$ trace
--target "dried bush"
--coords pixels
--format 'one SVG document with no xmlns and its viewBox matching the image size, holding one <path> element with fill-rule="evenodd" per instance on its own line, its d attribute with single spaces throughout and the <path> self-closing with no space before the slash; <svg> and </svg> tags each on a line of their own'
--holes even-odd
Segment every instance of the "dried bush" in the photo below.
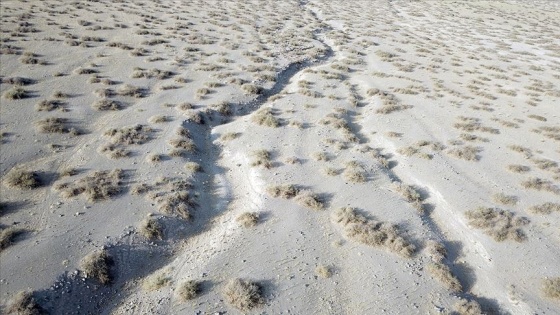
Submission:
<svg viewBox="0 0 560 315">
<path fill-rule="evenodd" d="M 150 133 L 154 130 L 146 125 L 136 124 L 136 125 L 124 127 L 119 129 L 113 128 L 107 130 L 104 134 L 104 136 L 110 137 L 111 142 L 115 144 L 122 144 L 126 145 L 137 144 L 142 144 L 146 142 L 150 139 Z"/>
<path fill-rule="evenodd" d="M 101 250 L 97 251 L 94 251 L 87 255 L 81 260 L 80 264 L 80 268 L 84 274 L 86 278 L 92 278 L 98 281 L 102 284 L 106 285 L 112 283 L 111 267 L 114 263 L 112 258 L 109 254 L 107 250 Z"/>
<path fill-rule="evenodd" d="M 512 212 L 496 208 L 488 208 L 480 207 L 474 210 L 467 211 L 465 215 L 469 220 L 470 225 L 476 228 L 483 229 L 485 233 L 499 242 L 510 239 L 520 242 L 526 240 L 526 234 L 519 228 L 530 223 L 527 218 L 515 216 Z"/>
<path fill-rule="evenodd" d="M 543 286 L 542 290 L 545 295 L 546 296 L 550 298 L 560 300 L 560 277 L 556 277 L 554 278 L 544 279 L 543 282 Z"/>
<path fill-rule="evenodd" d="M 545 203 L 537 205 L 532 206 L 527 210 L 530 212 L 538 214 L 550 214 L 553 212 L 560 212 L 560 203 L 546 202 Z"/>
<path fill-rule="evenodd" d="M 332 271 L 330 267 L 328 266 L 322 265 L 318 265 L 315 269 L 315 273 L 318 277 L 323 278 L 330 278 L 332 275 Z"/>
<path fill-rule="evenodd" d="M 469 161 L 477 161 L 481 158 L 478 154 L 483 150 L 479 148 L 467 145 L 467 146 L 460 147 L 451 149 L 447 151 L 448 154 L 457 158 Z"/>
<path fill-rule="evenodd" d="M 550 192 L 556 194 L 560 194 L 560 189 L 559 187 L 554 185 L 551 181 L 539 178 L 532 177 L 527 180 L 522 182 L 521 184 L 524 188 Z"/>
<path fill-rule="evenodd" d="M 44 309 L 39 306 L 33 296 L 33 292 L 27 291 L 20 291 L 14 295 L 9 302 L 6 309 L 7 314 L 22 315 L 35 315 L 48 314 Z"/>
<path fill-rule="evenodd" d="M 279 197 L 285 199 L 289 199 L 293 198 L 299 193 L 299 189 L 294 185 L 289 184 L 287 185 L 279 185 L 268 187 L 267 192 L 273 197 Z"/>
<path fill-rule="evenodd" d="M 152 291 L 157 290 L 161 288 L 170 284 L 172 279 L 169 275 L 169 269 L 164 269 L 158 271 L 151 275 L 145 278 L 142 282 L 142 288 L 146 291 Z"/>
<path fill-rule="evenodd" d="M 13 168 L 6 174 L 4 182 L 7 186 L 15 188 L 29 190 L 27 189 L 32 189 L 40 187 L 42 183 L 37 173 L 33 171 L 29 171 L 21 169 Z"/>
<path fill-rule="evenodd" d="M 151 240 L 155 240 L 156 239 L 161 240 L 163 237 L 163 227 L 158 220 L 152 217 L 149 217 L 144 219 L 141 223 L 139 227 L 139 233 L 145 237 Z"/>
<path fill-rule="evenodd" d="M 236 218 L 236 221 L 243 226 L 247 228 L 255 226 L 258 222 L 259 218 L 259 214 L 255 212 L 245 212 Z"/>
<path fill-rule="evenodd" d="M 485 314 L 482 311 L 481 307 L 477 302 L 473 300 L 469 301 L 465 299 L 460 299 L 454 306 L 456 314 L 459 315 L 481 315 Z"/>
<path fill-rule="evenodd" d="M 65 118 L 53 117 L 49 117 L 35 122 L 35 125 L 38 130 L 43 133 L 67 133 L 78 134 L 78 131 L 76 129 L 69 127 L 69 120 Z"/>
<path fill-rule="evenodd" d="M 102 98 L 102 99 L 96 101 L 92 104 L 92 108 L 96 110 L 103 111 L 114 110 L 112 111 L 120 110 L 123 108 L 123 104 L 120 102 L 115 100 L 111 100 L 106 98 Z"/>
<path fill-rule="evenodd" d="M 270 158 L 270 152 L 266 150 L 262 149 L 261 150 L 257 150 L 252 152 L 253 160 L 251 163 L 251 166 L 260 166 L 265 168 L 268 169 L 272 168 L 273 164 Z"/>
<path fill-rule="evenodd" d="M 20 228 L 17 228 L 12 226 L 12 227 L 5 228 L 1 229 L 0 234 L 0 252 L 4 250 L 6 248 L 13 244 L 14 239 L 19 235 L 25 232 L 25 230 Z"/>
<path fill-rule="evenodd" d="M 427 265 L 427 270 L 431 273 L 434 278 L 445 286 L 445 287 L 454 292 L 457 293 L 462 291 L 462 286 L 459 281 L 452 273 L 449 267 L 442 263 L 438 262 L 434 262 Z"/>
<path fill-rule="evenodd" d="M 123 170 L 117 169 L 110 171 L 95 171 L 91 172 L 82 178 L 73 182 L 58 184 L 56 187 L 65 198 L 74 197 L 83 194 L 89 202 L 95 202 L 108 199 L 119 194 L 121 192 L 122 180 L 124 176 Z"/>
<path fill-rule="evenodd" d="M 191 300 L 195 298 L 200 294 L 201 290 L 201 284 L 199 281 L 193 280 L 187 280 L 179 284 L 175 290 L 175 294 L 177 298 L 180 302 L 185 302 L 189 300 Z"/>
<path fill-rule="evenodd" d="M 241 279 L 231 279 L 227 284 L 224 289 L 223 293 L 225 298 L 228 303 L 240 310 L 245 312 L 253 309 L 264 303 L 264 299 L 262 295 L 262 291 L 261 287 L 259 283 Z"/>
<path fill-rule="evenodd" d="M 348 207 L 337 209 L 333 216 L 333 221 L 342 225 L 345 229 L 346 234 L 352 239 L 364 244 L 371 246 L 379 246 L 406 257 L 411 257 L 415 251 L 415 246 L 405 239 L 396 226 L 391 224 L 377 221 L 358 213 L 354 208 Z"/>
<path fill-rule="evenodd" d="M 260 125 L 271 127 L 278 127 L 280 124 L 279 120 L 275 117 L 270 108 L 262 108 L 254 113 L 252 117 L 252 121 Z"/>
<path fill-rule="evenodd" d="M 516 204 L 518 200 L 519 199 L 515 196 L 511 195 L 507 195 L 503 193 L 497 193 L 492 196 L 494 202 L 499 203 L 503 205 L 508 205 L 512 206 Z"/>
<path fill-rule="evenodd" d="M 309 208 L 313 210 L 320 210 L 324 208 L 324 204 L 320 197 L 311 191 L 309 190 L 303 190 L 298 192 L 297 196 L 295 198 L 296 202 L 305 207 Z"/>
</svg>

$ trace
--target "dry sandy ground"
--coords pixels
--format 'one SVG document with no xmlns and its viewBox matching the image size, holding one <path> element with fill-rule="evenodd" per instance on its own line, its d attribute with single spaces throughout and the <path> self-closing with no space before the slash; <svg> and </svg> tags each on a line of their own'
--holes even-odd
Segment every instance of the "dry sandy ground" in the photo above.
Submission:
<svg viewBox="0 0 560 315">
<path fill-rule="evenodd" d="M 292 1 L 233 0 L 229 1 L 18 1 L 2 0 L 1 7 L 1 219 L 0 299 L 6 312 L 21 314 L 241 314 L 559 314 L 560 310 L 560 2 L 550 1 Z"/>
</svg>

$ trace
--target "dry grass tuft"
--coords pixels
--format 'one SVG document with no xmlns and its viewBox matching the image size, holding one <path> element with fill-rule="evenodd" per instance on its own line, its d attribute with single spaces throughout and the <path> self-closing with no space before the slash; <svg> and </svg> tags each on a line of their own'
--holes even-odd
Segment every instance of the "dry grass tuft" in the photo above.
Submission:
<svg viewBox="0 0 560 315">
<path fill-rule="evenodd" d="M 259 214 L 255 212 L 245 212 L 236 218 L 236 221 L 243 226 L 247 228 L 255 226 L 258 222 L 259 218 Z"/>
<path fill-rule="evenodd" d="M 224 289 L 223 293 L 225 298 L 227 302 L 238 309 L 242 311 L 249 311 L 255 308 L 264 303 L 264 299 L 262 295 L 262 291 L 261 287 L 259 283 L 241 279 L 231 279 L 227 284 Z"/>
<path fill-rule="evenodd" d="M 121 192 L 122 180 L 124 176 L 124 172 L 120 169 L 116 169 L 111 171 L 94 171 L 82 178 L 73 182 L 58 184 L 55 188 L 60 191 L 63 196 L 67 198 L 74 197 L 83 194 L 89 202 L 95 202 L 108 199 L 119 194 Z"/>
<path fill-rule="evenodd" d="M 481 315 L 485 314 L 482 311 L 481 307 L 477 302 L 473 300 L 469 301 L 465 299 L 460 299 L 454 306 L 456 314 L 459 315 Z"/>
<path fill-rule="evenodd" d="M 499 242 L 510 239 L 520 242 L 526 240 L 526 234 L 519 228 L 528 224 L 529 220 L 527 218 L 515 216 L 512 212 L 496 208 L 488 208 L 480 207 L 475 210 L 467 211 L 465 215 L 469 220 L 469 224 L 476 228 L 483 229 L 485 233 Z"/>
<path fill-rule="evenodd" d="M 445 286 L 445 287 L 454 292 L 457 293 L 462 291 L 462 286 L 459 281 L 452 273 L 449 267 L 442 263 L 438 262 L 434 262 L 427 265 L 427 270 L 431 273 L 434 278 Z"/>
<path fill-rule="evenodd" d="M 330 267 L 328 266 L 322 265 L 318 265 L 315 269 L 315 273 L 318 277 L 323 278 L 330 278 L 332 275 L 332 271 Z"/>
<path fill-rule="evenodd" d="M 144 219 L 141 223 L 139 227 L 139 233 L 145 237 L 151 240 L 155 240 L 156 239 L 161 240 L 163 237 L 163 227 L 158 221 L 158 220 L 152 217 L 149 217 Z"/>
<path fill-rule="evenodd" d="M 9 187 L 16 188 L 24 190 L 34 189 L 40 187 L 42 183 L 37 173 L 33 171 L 29 171 L 21 169 L 12 168 L 6 175 L 4 180 L 5 184 Z"/>
<path fill-rule="evenodd" d="M 110 137 L 111 142 L 115 144 L 122 144 L 126 145 L 137 144 L 142 144 L 146 142 L 150 139 L 150 133 L 154 130 L 146 125 L 136 124 L 136 125 L 124 127 L 119 129 L 112 128 L 108 130 L 104 133 L 104 136 Z"/>
<path fill-rule="evenodd" d="M 285 199 L 289 199 L 293 198 L 297 196 L 299 192 L 299 188 L 298 188 L 294 185 L 289 184 L 287 185 L 279 185 L 268 187 L 267 192 L 273 197 L 279 197 Z"/>
<path fill-rule="evenodd" d="M 185 302 L 189 300 L 191 300 L 195 298 L 200 294 L 201 290 L 201 284 L 199 281 L 193 280 L 187 280 L 179 284 L 175 290 L 175 294 L 177 298 L 180 302 Z"/>
<path fill-rule="evenodd" d="M 80 268 L 84 274 L 86 278 L 92 278 L 97 280 L 102 284 L 111 284 L 112 278 L 110 268 L 113 263 L 113 259 L 110 257 L 109 253 L 105 250 L 101 250 L 92 252 L 83 258 L 80 263 Z"/>
<path fill-rule="evenodd" d="M 531 206 L 528 210 L 529 212 L 537 214 L 550 214 L 553 212 L 560 212 L 560 203 L 546 202 L 545 203 L 538 205 Z"/>
<path fill-rule="evenodd" d="M 275 117 L 270 108 L 262 108 L 255 112 L 252 117 L 252 121 L 258 124 L 259 125 L 271 127 L 276 127 L 280 126 L 280 124 L 279 120 Z"/>
<path fill-rule="evenodd" d="M 305 207 L 315 210 L 320 210 L 324 208 L 324 204 L 323 203 L 319 196 L 318 196 L 309 190 L 303 190 L 298 192 L 297 196 L 295 198 L 296 202 Z"/>
<path fill-rule="evenodd" d="M 124 107 L 122 103 L 118 101 L 105 98 L 96 101 L 92 104 L 92 108 L 96 110 L 103 111 L 113 110 L 114 111 L 120 110 Z"/>
<path fill-rule="evenodd" d="M 533 177 L 534 178 L 530 178 L 527 180 L 522 182 L 521 184 L 524 188 L 550 192 L 556 194 L 560 194 L 560 189 L 559 187 L 554 185 L 551 181 Z"/>
<path fill-rule="evenodd" d="M 478 154 L 483 150 L 480 148 L 475 147 L 467 145 L 465 146 L 451 149 L 447 151 L 448 154 L 454 157 L 465 160 L 470 161 L 477 161 L 481 158 Z"/>
<path fill-rule="evenodd" d="M 345 207 L 337 210 L 334 214 L 333 218 L 334 222 L 341 224 L 345 229 L 347 235 L 351 238 L 361 243 L 371 246 L 378 246 L 386 248 L 391 251 L 406 257 L 411 257 L 415 251 L 415 246 L 401 236 L 400 232 L 396 226 L 391 224 L 377 221 L 358 213 L 354 208 L 349 207 Z"/>
<path fill-rule="evenodd" d="M 68 124 L 69 120 L 65 118 L 53 117 L 49 117 L 35 122 L 35 125 L 39 132 L 46 133 L 73 133 L 77 134 L 78 133 L 74 128 L 69 128 Z"/>
<path fill-rule="evenodd" d="M 24 229 L 13 227 L 7 227 L 9 228 L 5 228 L 0 231 L 0 252 L 7 248 L 8 247 L 13 244 L 14 239 L 25 231 Z"/>
<path fill-rule="evenodd" d="M 20 87 L 15 86 L 8 90 L 3 94 L 3 97 L 10 100 L 17 100 L 25 98 L 28 96 L 28 92 L 24 89 Z"/>
<path fill-rule="evenodd" d="M 504 205 L 515 206 L 513 205 L 517 204 L 518 198 L 515 196 L 511 195 L 507 195 L 503 193 L 497 193 L 492 196 L 494 202 Z"/>
<path fill-rule="evenodd" d="M 508 165 L 507 168 L 510 171 L 516 173 L 525 173 L 530 171 L 530 167 L 523 165 L 511 164 L 513 165 Z"/>
<path fill-rule="evenodd" d="M 241 135 L 241 133 L 237 132 L 227 132 L 229 133 L 225 133 L 220 136 L 220 140 L 223 141 L 230 141 L 239 138 Z"/>
<path fill-rule="evenodd" d="M 251 166 L 258 166 L 263 167 L 267 169 L 273 168 L 273 164 L 271 160 L 271 155 L 269 151 L 262 149 L 261 150 L 257 150 L 252 152 L 253 160 L 251 163 Z"/>
<path fill-rule="evenodd" d="M 20 291 L 12 297 L 5 310 L 6 310 L 7 314 L 26 315 L 33 315 L 48 314 L 38 305 L 33 296 L 33 292 L 27 291 Z"/>
<path fill-rule="evenodd" d="M 556 278 L 545 279 L 543 282 L 543 286 L 542 290 L 545 296 L 549 297 L 550 298 L 560 300 L 560 277 L 554 277 Z"/>
<path fill-rule="evenodd" d="M 170 269 L 165 269 L 161 270 L 145 278 L 142 282 L 142 288 L 146 291 L 152 291 L 157 290 L 170 284 L 171 284 L 171 280 L 172 280 L 169 274 Z"/>
<path fill-rule="evenodd" d="M 405 183 L 395 183 L 394 188 L 405 200 L 413 205 L 419 212 L 423 212 L 422 198 L 420 194 L 414 187 L 414 186 L 403 184 Z"/>
</svg>

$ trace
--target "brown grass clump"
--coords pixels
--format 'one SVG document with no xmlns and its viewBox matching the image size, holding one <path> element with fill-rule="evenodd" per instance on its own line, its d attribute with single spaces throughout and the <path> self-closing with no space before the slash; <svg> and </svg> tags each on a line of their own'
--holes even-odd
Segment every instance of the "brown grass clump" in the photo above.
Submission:
<svg viewBox="0 0 560 315">
<path fill-rule="evenodd" d="M 539 214 L 550 214 L 553 212 L 560 212 L 560 203 L 546 202 L 545 203 L 537 205 L 532 206 L 528 208 L 528 211 L 532 213 Z"/>
<path fill-rule="evenodd" d="M 289 184 L 287 185 L 280 185 L 268 187 L 267 192 L 273 197 L 279 197 L 285 199 L 289 199 L 293 198 L 299 193 L 299 189 L 294 185 Z"/>
<path fill-rule="evenodd" d="M 482 311 L 481 307 L 477 302 L 473 300 L 469 301 L 465 299 L 460 299 L 454 306 L 456 314 L 459 315 L 481 315 L 485 314 Z"/>
<path fill-rule="evenodd" d="M 513 165 L 508 165 L 507 168 L 510 171 L 516 173 L 525 173 L 530 171 L 530 167 L 523 165 L 511 164 Z"/>
<path fill-rule="evenodd" d="M 350 182 L 357 183 L 363 183 L 367 181 L 367 174 L 360 165 L 350 165 L 343 171 L 343 175 L 346 180 Z"/>
<path fill-rule="evenodd" d="M 516 204 L 518 200 L 519 199 L 515 196 L 511 195 L 507 195 L 503 193 L 497 193 L 492 196 L 494 202 L 499 203 L 503 205 L 508 205 L 512 206 Z"/>
<path fill-rule="evenodd" d="M 252 152 L 253 160 L 251 163 L 251 166 L 260 166 L 265 168 L 268 169 L 272 168 L 273 164 L 271 160 L 270 159 L 270 152 L 266 150 L 262 149 L 261 150 L 257 150 Z"/>
<path fill-rule="evenodd" d="M 180 302 L 185 302 L 189 300 L 191 300 L 195 298 L 200 294 L 201 290 L 201 284 L 199 281 L 193 280 L 187 280 L 179 284 L 175 290 L 175 294 L 177 298 Z"/>
<path fill-rule="evenodd" d="M 485 233 L 499 242 L 510 239 L 520 242 L 526 240 L 526 234 L 519 228 L 528 224 L 529 220 L 523 217 L 517 217 L 511 212 L 495 208 L 488 208 L 480 207 L 474 210 L 467 211 L 465 215 L 469 220 L 469 224 L 476 228 L 483 229 Z"/>
<path fill-rule="evenodd" d="M 170 284 L 172 279 L 169 277 L 169 273 L 170 269 L 165 269 L 161 270 L 145 278 L 142 282 L 142 288 L 146 291 L 152 291 L 157 290 L 161 288 Z"/>
<path fill-rule="evenodd" d="M 15 86 L 8 90 L 3 94 L 3 97 L 10 100 L 17 100 L 25 98 L 28 96 L 28 92 L 24 89 L 20 87 Z"/>
<path fill-rule="evenodd" d="M 41 101 L 35 105 L 35 109 L 38 111 L 51 111 L 55 110 L 66 111 L 65 107 L 64 106 L 64 102 L 57 100 L 43 100 Z"/>
<path fill-rule="evenodd" d="M 163 237 L 163 227 L 158 221 L 158 220 L 152 217 L 149 217 L 144 219 L 141 223 L 139 227 L 139 233 L 145 237 L 151 240 L 155 240 L 156 239 L 161 240 Z"/>
<path fill-rule="evenodd" d="M 169 178 L 165 177 L 156 181 L 154 187 L 150 187 L 149 190 L 153 190 L 146 197 L 155 202 L 158 206 L 160 212 L 170 215 L 175 215 L 185 220 L 190 220 L 192 215 L 191 210 L 197 205 L 192 194 L 189 190 L 192 188 L 192 184 L 188 180 L 176 178 Z M 142 189 L 143 191 L 147 191 L 146 189 Z"/>
<path fill-rule="evenodd" d="M 121 110 L 123 106 L 121 102 L 115 100 L 111 100 L 107 98 L 103 98 L 94 102 L 91 106 L 93 109 L 100 110 Z"/>
<path fill-rule="evenodd" d="M 70 133 L 71 129 L 68 126 L 68 119 L 64 118 L 54 117 L 49 117 L 35 122 L 35 125 L 38 130 L 43 133 Z"/>
<path fill-rule="evenodd" d="M 459 281 L 452 273 L 448 266 L 440 262 L 434 262 L 427 265 L 427 269 L 432 275 L 435 279 L 441 283 L 447 288 L 452 291 L 456 293 L 462 291 L 462 286 Z"/>
<path fill-rule="evenodd" d="M 527 180 L 522 182 L 521 184 L 524 188 L 550 192 L 556 194 L 560 194 L 560 188 L 554 185 L 551 181 L 533 177 L 534 178 L 530 178 Z"/>
<path fill-rule="evenodd" d="M 543 282 L 543 286 L 542 290 L 545 296 L 549 297 L 550 298 L 560 300 L 560 277 L 554 277 L 556 278 L 545 279 Z"/>
<path fill-rule="evenodd" d="M 448 154 L 457 158 L 469 161 L 478 161 L 481 157 L 477 154 L 483 150 L 480 148 L 475 147 L 467 145 L 463 147 L 454 148 L 447 151 Z"/>
<path fill-rule="evenodd" d="M 332 275 L 332 271 L 330 267 L 328 266 L 322 265 L 318 265 L 315 269 L 315 273 L 318 277 L 323 278 L 330 278 Z"/>
<path fill-rule="evenodd" d="M 102 284 L 110 284 L 112 280 L 112 276 L 110 270 L 111 265 L 113 264 L 113 260 L 109 254 L 106 250 L 101 250 L 92 252 L 83 258 L 80 263 L 80 268 L 84 274 L 86 278 L 92 278 L 97 280 Z"/>
<path fill-rule="evenodd" d="M 24 230 L 19 228 L 13 227 L 7 227 L 9 228 L 5 228 L 0 231 L 0 252 L 4 250 L 6 248 L 13 244 L 14 239 L 19 235 L 26 231 Z"/>
<path fill-rule="evenodd" d="M 111 171 L 94 171 L 82 178 L 73 182 L 58 184 L 55 188 L 60 191 L 63 196 L 67 198 L 74 197 L 83 194 L 89 202 L 95 202 L 108 199 L 119 194 L 121 192 L 122 180 L 124 176 L 124 172 L 120 169 L 116 169 Z"/>
<path fill-rule="evenodd" d="M 33 292 L 27 291 L 20 291 L 13 296 L 7 306 L 6 309 L 7 314 L 22 315 L 33 315 L 48 314 L 38 305 L 33 296 Z"/>
<path fill-rule="evenodd" d="M 227 132 L 229 133 L 225 133 L 220 136 L 220 140 L 223 141 L 230 141 L 235 139 L 241 136 L 241 133 L 237 132 Z"/>
<path fill-rule="evenodd" d="M 255 212 L 245 212 L 236 218 L 236 221 L 243 226 L 247 228 L 255 226 L 258 222 L 259 218 L 259 214 Z"/>
<path fill-rule="evenodd" d="M 278 127 L 280 124 L 279 120 L 275 117 L 270 108 L 262 108 L 255 112 L 252 117 L 252 121 L 258 124 L 259 125 L 271 127 Z"/>
<path fill-rule="evenodd" d="M 229 281 L 226 285 L 223 293 L 225 298 L 228 303 L 240 310 L 245 312 L 253 309 L 264 303 L 264 299 L 262 295 L 262 289 L 259 283 L 241 279 L 236 278 Z"/>
<path fill-rule="evenodd" d="M 129 156 L 131 152 L 125 149 L 122 146 L 118 145 L 108 144 L 102 146 L 98 148 L 99 153 L 105 154 L 108 158 L 112 159 L 116 159 L 128 157 Z"/>
<path fill-rule="evenodd" d="M 395 183 L 394 188 L 405 200 L 413 205 L 419 212 L 423 212 L 422 198 L 420 194 L 414 187 L 414 186 L 403 184 L 405 183 Z"/>
<path fill-rule="evenodd" d="M 150 139 L 150 133 L 154 130 L 146 125 L 136 124 L 136 125 L 124 127 L 119 129 L 112 128 L 108 130 L 104 133 L 104 136 L 110 137 L 111 142 L 115 144 L 122 144 L 126 145 L 137 144 L 142 144 L 146 142 Z"/>
<path fill-rule="evenodd" d="M 400 232 L 396 226 L 391 224 L 377 221 L 358 213 L 354 208 L 349 207 L 345 207 L 337 210 L 334 214 L 333 218 L 334 222 L 341 224 L 345 229 L 347 235 L 351 238 L 359 242 L 370 246 L 383 247 L 393 252 L 401 255 L 405 257 L 411 257 L 415 251 L 415 246 L 401 236 Z"/>
<path fill-rule="evenodd" d="M 33 171 L 29 171 L 21 169 L 12 168 L 6 175 L 4 181 L 7 186 L 24 190 L 34 189 L 40 187 L 42 183 L 37 173 Z"/>
<path fill-rule="evenodd" d="M 304 191 L 299 191 L 295 199 L 299 204 L 305 207 L 315 210 L 320 210 L 324 208 L 324 205 L 319 196 L 308 190 L 302 190 Z"/>
</svg>

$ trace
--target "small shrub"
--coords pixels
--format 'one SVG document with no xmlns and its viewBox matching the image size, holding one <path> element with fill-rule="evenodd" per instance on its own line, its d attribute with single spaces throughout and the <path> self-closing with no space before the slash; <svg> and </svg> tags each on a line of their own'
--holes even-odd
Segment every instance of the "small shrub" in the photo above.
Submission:
<svg viewBox="0 0 560 315">
<path fill-rule="evenodd" d="M 555 194 L 560 194 L 560 188 L 554 185 L 551 181 L 533 177 L 534 178 L 530 178 L 527 180 L 522 182 L 521 184 L 524 188 L 537 190 L 540 191 L 544 191 L 551 192 Z"/>
<path fill-rule="evenodd" d="M 462 291 L 462 287 L 459 281 L 452 273 L 449 267 L 442 263 L 437 262 L 428 264 L 427 269 L 432 275 L 435 279 L 444 285 L 445 287 L 454 292 L 457 293 Z"/>
<path fill-rule="evenodd" d="M 142 144 L 146 142 L 150 139 L 150 133 L 154 130 L 146 125 L 137 124 L 136 125 L 124 127 L 119 129 L 114 128 L 107 130 L 104 134 L 104 136 L 110 137 L 111 142 L 115 144 L 121 144 L 125 145 L 138 144 L 136 145 Z"/>
<path fill-rule="evenodd" d="M 322 265 L 318 265 L 315 269 L 315 273 L 318 277 L 323 278 L 330 278 L 332 275 L 332 271 L 330 267 L 328 266 Z"/>
<path fill-rule="evenodd" d="M 169 275 L 169 269 L 163 269 L 145 278 L 142 282 L 142 288 L 146 291 L 152 291 L 157 290 L 170 284 L 172 279 Z"/>
<path fill-rule="evenodd" d="M 262 295 L 262 291 L 261 287 L 259 283 L 245 280 L 241 279 L 231 279 L 227 284 L 224 289 L 223 293 L 225 298 L 228 303 L 240 310 L 245 312 L 253 309 L 264 303 L 264 299 Z"/>
<path fill-rule="evenodd" d="M 81 179 L 68 183 L 64 183 L 57 185 L 56 189 L 60 191 L 63 196 L 67 198 L 77 196 L 83 194 L 89 202 L 95 202 L 108 199 L 119 194 L 121 192 L 122 180 L 124 176 L 123 170 L 118 169 L 110 171 L 93 171 Z"/>
<path fill-rule="evenodd" d="M 235 139 L 241 136 L 241 133 L 237 132 L 227 132 L 229 133 L 225 133 L 220 136 L 220 140 L 223 141 L 230 141 Z"/>
<path fill-rule="evenodd" d="M 33 296 L 33 292 L 27 291 L 20 291 L 13 296 L 7 306 L 6 310 L 7 314 L 26 315 L 34 315 L 47 314 L 37 303 Z"/>
<path fill-rule="evenodd" d="M 485 314 L 482 311 L 481 307 L 477 302 L 473 300 L 469 301 L 465 299 L 460 299 L 454 306 L 455 310 L 458 315 L 481 315 Z"/>
<path fill-rule="evenodd" d="M 69 128 L 68 123 L 68 119 L 64 118 L 54 117 L 49 117 L 35 122 L 35 125 L 38 130 L 43 133 L 69 133 L 73 131 L 73 129 Z"/>
<path fill-rule="evenodd" d="M 503 193 L 497 193 L 492 196 L 493 200 L 497 203 L 499 203 L 503 205 L 508 205 L 512 206 L 516 204 L 518 200 L 519 199 L 515 196 L 511 195 L 507 195 Z"/>
<path fill-rule="evenodd" d="M 271 127 L 278 127 L 280 124 L 279 120 L 275 118 L 270 108 L 262 108 L 254 113 L 251 120 L 259 125 Z"/>
<path fill-rule="evenodd" d="M 401 236 L 401 233 L 395 225 L 377 221 L 358 213 L 354 208 L 348 207 L 337 209 L 333 216 L 333 221 L 342 225 L 345 229 L 346 234 L 352 239 L 369 246 L 380 246 L 405 257 L 411 257 L 415 251 L 415 246 Z"/>
<path fill-rule="evenodd" d="M 308 190 L 302 190 L 304 191 L 299 191 L 295 199 L 299 204 L 305 207 L 315 210 L 320 210 L 324 208 L 324 205 L 321 199 L 317 195 L 312 192 Z"/>
<path fill-rule="evenodd" d="M 556 277 L 556 278 L 545 279 L 543 282 L 543 288 L 542 290 L 545 296 L 554 299 L 560 300 L 560 277 Z"/>
<path fill-rule="evenodd" d="M 41 186 L 41 182 L 37 173 L 36 172 L 13 168 L 13 169 L 9 171 L 6 175 L 5 180 L 5 184 L 10 187 L 27 190 L 37 188 Z"/>
<path fill-rule="evenodd" d="M 468 145 L 463 147 L 458 148 L 454 148 L 447 151 L 448 154 L 457 158 L 469 161 L 478 161 L 481 157 L 477 154 L 482 151 L 482 149 Z"/>
<path fill-rule="evenodd" d="M 58 100 L 43 100 L 41 101 L 35 105 L 35 109 L 38 111 L 51 111 L 56 110 L 65 111 L 64 104 L 65 103 Z"/>
<path fill-rule="evenodd" d="M 177 148 L 184 149 L 189 152 L 193 152 L 196 151 L 196 146 L 194 142 L 190 139 L 182 139 L 177 138 L 173 139 L 169 139 L 168 144 L 174 148 Z"/>
<path fill-rule="evenodd" d="M 163 227 L 158 221 L 158 220 L 152 217 L 148 217 L 143 220 L 140 225 L 139 229 L 139 233 L 143 236 L 151 240 L 155 240 L 156 239 L 161 240 L 163 237 Z"/>
<path fill-rule="evenodd" d="M 19 235 L 23 233 L 25 230 L 19 228 L 13 227 L 7 227 L 9 228 L 2 229 L 0 232 L 0 252 L 4 250 L 6 248 L 13 244 L 14 239 Z"/>
<path fill-rule="evenodd" d="M 169 121 L 170 119 L 169 117 L 162 115 L 155 115 L 151 117 L 147 120 L 151 123 L 164 123 Z"/>
<path fill-rule="evenodd" d="M 269 169 L 273 167 L 273 163 L 270 159 L 270 152 L 266 150 L 262 149 L 263 150 L 257 150 L 252 152 L 253 157 L 253 161 L 251 162 L 251 166 L 260 166 Z"/>
<path fill-rule="evenodd" d="M 290 184 L 286 185 L 282 185 L 272 186 L 267 189 L 267 192 L 273 197 L 279 197 L 285 199 L 289 199 L 293 198 L 299 193 L 299 189 L 295 186 Z"/>
<path fill-rule="evenodd" d="M 17 100 L 25 98 L 28 96 L 28 92 L 22 88 L 20 87 L 13 87 L 13 88 L 5 92 L 3 95 L 4 98 L 12 100 Z"/>
<path fill-rule="evenodd" d="M 530 167 L 523 165 L 511 164 L 513 165 L 508 165 L 507 169 L 512 172 L 517 173 L 525 173 L 530 171 Z"/>
<path fill-rule="evenodd" d="M 553 212 L 560 212 L 560 203 L 546 202 L 545 203 L 537 205 L 532 206 L 527 210 L 530 212 L 538 214 L 550 214 Z"/>
<path fill-rule="evenodd" d="M 245 94 L 250 95 L 256 95 L 261 93 L 262 92 L 262 88 L 252 84 L 243 84 L 241 87 Z"/>
<path fill-rule="evenodd" d="M 120 102 L 115 100 L 112 100 L 105 98 L 98 100 L 93 103 L 92 106 L 93 109 L 101 111 L 106 111 L 110 110 L 114 111 L 121 110 L 123 106 L 124 105 Z"/>
<path fill-rule="evenodd" d="M 188 281 L 184 281 L 180 284 L 179 284 L 175 290 L 175 294 L 177 298 L 180 302 L 185 302 L 189 300 L 191 300 L 195 298 L 200 294 L 201 290 L 201 284 L 199 281 L 193 280 L 186 280 Z"/>
<path fill-rule="evenodd" d="M 110 268 L 113 263 L 113 259 L 106 250 L 101 250 L 92 252 L 83 258 L 80 263 L 80 268 L 84 274 L 86 278 L 92 278 L 98 281 L 102 284 L 106 285 L 112 283 L 112 277 Z"/>
<path fill-rule="evenodd" d="M 529 220 L 525 218 L 516 216 L 511 212 L 495 208 L 488 208 L 480 207 L 474 210 L 467 211 L 465 215 L 469 220 L 469 224 L 476 228 L 483 229 L 485 233 L 499 242 L 510 239 L 520 242 L 525 240 L 526 236 L 520 228 L 521 227 L 528 224 Z"/>
<path fill-rule="evenodd" d="M 258 222 L 259 218 L 259 214 L 255 212 L 245 212 L 236 218 L 236 221 L 243 226 L 247 228 L 255 226 Z"/>
</svg>

